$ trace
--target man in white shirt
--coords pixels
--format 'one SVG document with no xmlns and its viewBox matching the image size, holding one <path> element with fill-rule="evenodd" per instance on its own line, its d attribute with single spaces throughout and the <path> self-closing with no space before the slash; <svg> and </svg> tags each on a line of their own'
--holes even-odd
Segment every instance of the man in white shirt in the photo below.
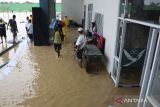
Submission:
<svg viewBox="0 0 160 107">
<path fill-rule="evenodd" d="M 33 41 L 33 25 L 30 19 L 29 22 L 27 26 L 27 33 L 31 41 Z"/>
<path fill-rule="evenodd" d="M 76 50 L 77 56 L 78 60 L 79 59 L 81 65 L 82 67 L 82 56 L 83 48 L 85 45 L 86 41 L 85 37 L 83 33 L 83 28 L 78 28 L 79 36 L 76 42 L 77 52 Z"/>
<path fill-rule="evenodd" d="M 26 30 L 27 32 L 27 27 L 29 23 L 29 17 L 27 16 L 26 20 L 24 22 Z"/>
</svg>

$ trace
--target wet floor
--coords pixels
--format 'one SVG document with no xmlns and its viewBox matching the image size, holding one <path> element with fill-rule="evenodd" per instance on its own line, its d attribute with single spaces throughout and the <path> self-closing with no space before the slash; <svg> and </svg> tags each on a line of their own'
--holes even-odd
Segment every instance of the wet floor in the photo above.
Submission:
<svg viewBox="0 0 160 107">
<path fill-rule="evenodd" d="M 7 59 L 6 56 L 12 55 L 9 57 L 10 61 L 7 65 L 0 70 L 0 107 L 108 107 L 108 105 L 113 105 L 114 101 L 114 97 L 117 95 L 138 95 L 140 89 L 132 88 L 134 89 L 124 88 L 115 88 L 113 83 L 109 75 L 105 69 L 95 74 L 87 73 L 84 68 L 80 68 L 75 58 L 72 44 L 77 34 L 72 30 L 69 31 L 69 37 L 68 44 L 63 46 L 61 57 L 57 59 L 57 55 L 54 51 L 53 46 L 46 46 L 38 47 L 34 46 L 30 43 L 25 40 L 14 49 L 13 48 L 12 53 L 7 53 L 0 58 Z"/>
<path fill-rule="evenodd" d="M 10 20 L 8 19 L 11 19 L 13 15 L 14 15 L 18 16 L 16 17 L 17 25 L 19 31 L 17 35 L 17 41 L 21 39 L 22 37 L 26 36 L 25 25 L 26 24 L 22 21 L 25 21 L 26 17 L 30 15 L 32 13 L 30 12 L 12 12 L 14 13 L 8 12 L 0 12 L 0 18 L 2 18 L 6 23 Z M 4 49 L 11 47 L 13 45 L 12 43 L 13 39 L 13 35 L 10 30 L 10 28 L 9 26 L 7 30 L 7 24 L 6 27 L 7 41 L 6 43 L 3 37 L 3 45 L 1 42 L 2 42 L 0 38 L 0 54 Z"/>
</svg>

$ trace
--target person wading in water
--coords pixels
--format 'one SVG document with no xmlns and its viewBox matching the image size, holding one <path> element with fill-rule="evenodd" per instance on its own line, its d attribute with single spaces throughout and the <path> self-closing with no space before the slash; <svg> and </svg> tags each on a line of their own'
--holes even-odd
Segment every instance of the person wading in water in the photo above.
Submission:
<svg viewBox="0 0 160 107">
<path fill-rule="evenodd" d="M 16 19 L 16 15 L 13 15 L 13 19 L 10 19 L 7 25 L 7 30 L 9 25 L 11 27 L 11 31 L 13 35 L 13 43 L 16 43 L 16 40 L 15 40 L 18 32 L 17 23 L 15 19 Z"/>
</svg>

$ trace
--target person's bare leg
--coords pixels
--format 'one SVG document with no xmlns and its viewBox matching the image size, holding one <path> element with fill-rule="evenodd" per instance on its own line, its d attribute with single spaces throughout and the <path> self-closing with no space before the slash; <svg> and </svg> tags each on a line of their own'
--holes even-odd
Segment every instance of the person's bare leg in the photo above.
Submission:
<svg viewBox="0 0 160 107">
<path fill-rule="evenodd" d="M 58 52 L 56 53 L 58 53 L 58 57 L 60 57 L 60 50 L 58 48 Z"/>
<path fill-rule="evenodd" d="M 82 69 L 82 58 L 80 61 L 80 66 Z"/>
<path fill-rule="evenodd" d="M 7 37 L 5 37 L 5 42 L 7 42 Z"/>
<path fill-rule="evenodd" d="M 3 44 L 3 37 L 1 37 L 1 41 Z"/>
</svg>

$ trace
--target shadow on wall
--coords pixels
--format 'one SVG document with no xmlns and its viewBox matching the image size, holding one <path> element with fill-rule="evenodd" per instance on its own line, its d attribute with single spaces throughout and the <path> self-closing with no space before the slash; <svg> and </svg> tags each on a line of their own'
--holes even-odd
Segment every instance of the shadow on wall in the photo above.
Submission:
<svg viewBox="0 0 160 107">
<path fill-rule="evenodd" d="M 101 60 L 102 60 L 102 62 L 106 69 L 107 71 L 108 61 L 109 61 L 107 56 L 104 55 Z"/>
<path fill-rule="evenodd" d="M 108 61 L 109 63 L 109 59 L 105 54 L 105 43 L 106 41 L 104 37 L 104 41 L 102 49 L 100 49 L 103 55 L 102 60 L 103 63 L 107 71 L 107 66 L 109 66 L 108 63 L 109 65 Z"/>
</svg>

